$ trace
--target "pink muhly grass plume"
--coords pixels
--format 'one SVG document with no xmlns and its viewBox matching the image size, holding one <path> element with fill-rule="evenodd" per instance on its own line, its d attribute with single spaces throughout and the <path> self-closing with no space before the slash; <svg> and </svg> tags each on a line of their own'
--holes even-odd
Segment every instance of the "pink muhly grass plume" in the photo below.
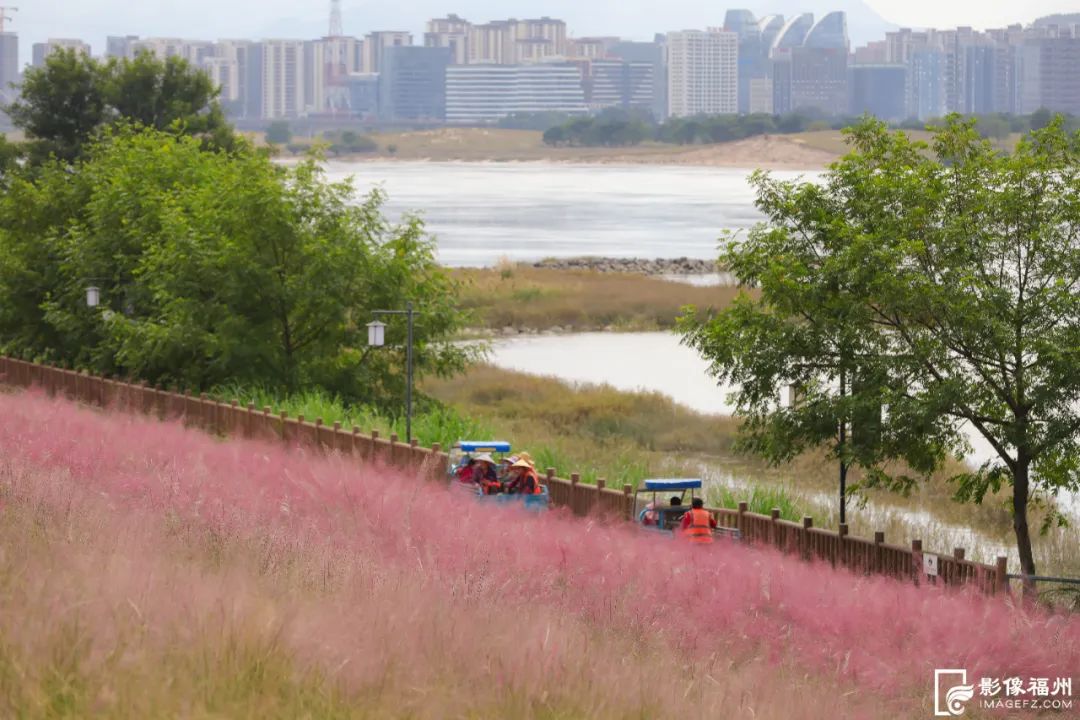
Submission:
<svg viewBox="0 0 1080 720">
<path fill-rule="evenodd" d="M 34 393 L 0 396 L 0 451 L 9 463 L 20 462 L 60 474 L 124 512 L 164 512 L 186 523 L 198 523 L 230 538 L 262 537 L 277 547 L 268 558 L 314 542 L 390 576 L 414 568 L 422 583 L 408 590 L 409 602 L 424 603 L 428 594 L 447 595 L 496 607 L 525 605 L 635 637 L 659 638 L 692 663 L 717 656 L 765 654 L 779 662 L 793 659 L 806 672 L 838 677 L 863 689 L 894 698 L 926 697 L 935 668 L 964 667 L 974 676 L 1070 676 L 1080 665 L 1080 622 L 1075 617 L 1020 611 L 999 599 L 851 574 L 765 550 L 721 543 L 706 551 L 641 533 L 628 526 L 574 518 L 560 511 L 537 516 L 513 509 L 489 507 L 390 467 L 361 465 L 355 458 L 317 454 L 262 441 L 221 441 L 181 426 L 124 414 L 96 412 Z"/>
</svg>

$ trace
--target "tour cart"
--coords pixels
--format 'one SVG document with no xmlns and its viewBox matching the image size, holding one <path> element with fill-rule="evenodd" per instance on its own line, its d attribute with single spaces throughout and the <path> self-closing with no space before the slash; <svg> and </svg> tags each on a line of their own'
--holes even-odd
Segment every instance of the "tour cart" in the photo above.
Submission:
<svg viewBox="0 0 1080 720">
<path fill-rule="evenodd" d="M 637 525 L 644 530 L 674 536 L 684 515 L 690 510 L 697 490 L 702 488 L 702 479 L 647 479 L 637 490 L 635 496 L 635 509 L 640 508 L 636 517 Z M 740 540 L 741 536 L 739 529 L 719 527 L 714 530 L 714 536 Z M 651 495 L 650 503 L 642 505 L 640 495 Z M 676 497 L 680 500 L 677 505 L 670 502 Z"/>
<path fill-rule="evenodd" d="M 472 483 L 462 483 L 457 480 L 457 473 L 473 456 L 483 453 L 490 455 L 497 463 L 511 452 L 511 443 L 503 441 L 459 441 L 450 449 L 447 474 L 454 488 L 471 495 L 481 502 L 505 505 L 517 503 L 532 511 L 543 511 L 549 509 L 550 498 L 547 486 L 542 486 L 543 493 L 538 494 L 513 494 L 499 493 L 491 495 L 484 494 L 479 485 Z"/>
<path fill-rule="evenodd" d="M 489 454 L 497 461 L 511 452 L 511 443 L 504 441 L 469 441 L 463 440 L 455 443 L 448 453 L 449 457 L 447 471 L 448 477 L 455 479 L 459 469 L 465 465 L 472 456 L 483 453 Z"/>
</svg>

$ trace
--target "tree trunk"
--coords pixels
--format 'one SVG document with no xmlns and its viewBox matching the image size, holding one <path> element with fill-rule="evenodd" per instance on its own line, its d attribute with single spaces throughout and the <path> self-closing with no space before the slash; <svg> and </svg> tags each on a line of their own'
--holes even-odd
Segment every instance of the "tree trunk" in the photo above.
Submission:
<svg viewBox="0 0 1080 720">
<path fill-rule="evenodd" d="M 1027 515 L 1029 495 L 1029 461 L 1025 458 L 1018 458 L 1014 480 L 1013 507 L 1013 521 L 1017 542 L 1017 546 L 1021 568 L 1021 573 L 1025 576 L 1024 585 L 1024 594 L 1033 593 L 1035 589 L 1035 582 L 1026 578 L 1036 575 L 1036 570 L 1033 555 Z"/>
</svg>

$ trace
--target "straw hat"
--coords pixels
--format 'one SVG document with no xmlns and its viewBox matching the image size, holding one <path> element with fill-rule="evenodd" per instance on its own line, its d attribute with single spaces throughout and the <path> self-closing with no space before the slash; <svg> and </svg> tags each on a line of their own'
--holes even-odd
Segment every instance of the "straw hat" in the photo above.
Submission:
<svg viewBox="0 0 1080 720">
<path fill-rule="evenodd" d="M 533 463 L 523 457 L 512 464 L 510 468 L 517 468 L 519 467 L 529 469 L 534 469 Z"/>
<path fill-rule="evenodd" d="M 529 453 L 523 451 L 518 455 L 517 459 L 523 460 L 527 462 L 531 465 L 534 465 L 534 461 Z"/>
<path fill-rule="evenodd" d="M 476 462 L 485 462 L 490 464 L 494 466 L 495 463 L 490 454 L 486 453 L 482 453 L 477 455 L 472 459 Z"/>
</svg>

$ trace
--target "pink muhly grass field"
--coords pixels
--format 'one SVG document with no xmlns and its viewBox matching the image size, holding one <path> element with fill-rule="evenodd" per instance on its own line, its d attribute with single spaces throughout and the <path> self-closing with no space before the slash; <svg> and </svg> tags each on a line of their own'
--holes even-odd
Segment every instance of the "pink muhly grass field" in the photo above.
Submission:
<svg viewBox="0 0 1080 720">
<path fill-rule="evenodd" d="M 499 671 L 514 677 L 556 672 L 573 632 L 555 632 L 565 648 L 553 647 L 550 618 L 590 628 L 633 644 L 636 637 L 655 641 L 689 663 L 714 662 L 719 658 L 767 658 L 785 678 L 790 669 L 888 702 L 891 707 L 925 708 L 935 668 L 966 668 L 971 676 L 1070 677 L 1080 666 L 1080 622 L 1075 617 L 1022 611 L 1001 600 L 846 573 L 763 550 L 720 543 L 706 551 L 638 532 L 629 526 L 577 519 L 560 512 L 538 515 L 483 505 L 390 467 L 360 467 L 357 460 L 254 441 L 221 441 L 181 426 L 118 413 L 102 413 L 29 392 L 0 395 L 0 494 L 55 506 L 97 499 L 117 517 L 144 524 L 165 516 L 174 524 L 209 528 L 216 536 L 241 542 L 258 541 L 266 563 L 286 563 L 290 554 L 322 547 L 326 571 L 362 565 L 364 578 L 399 578 L 401 601 L 423 606 L 435 597 L 452 597 L 456 608 L 527 608 L 520 645 L 532 649 Z M 324 606 L 321 612 L 292 618 L 293 644 L 307 646 L 313 657 L 349 657 L 346 647 L 337 647 L 336 612 Z M 17 487 L 20 469 L 30 468 L 60 480 L 42 488 Z M 475 642 L 468 633 L 485 632 L 482 612 L 450 644 Z M 454 620 L 434 610 L 415 614 L 417 623 Z M 378 656 L 349 662 L 368 664 L 365 677 L 378 672 Z M 506 631 L 505 617 L 492 626 Z M 606 659 L 617 666 L 619 654 Z"/>
</svg>

